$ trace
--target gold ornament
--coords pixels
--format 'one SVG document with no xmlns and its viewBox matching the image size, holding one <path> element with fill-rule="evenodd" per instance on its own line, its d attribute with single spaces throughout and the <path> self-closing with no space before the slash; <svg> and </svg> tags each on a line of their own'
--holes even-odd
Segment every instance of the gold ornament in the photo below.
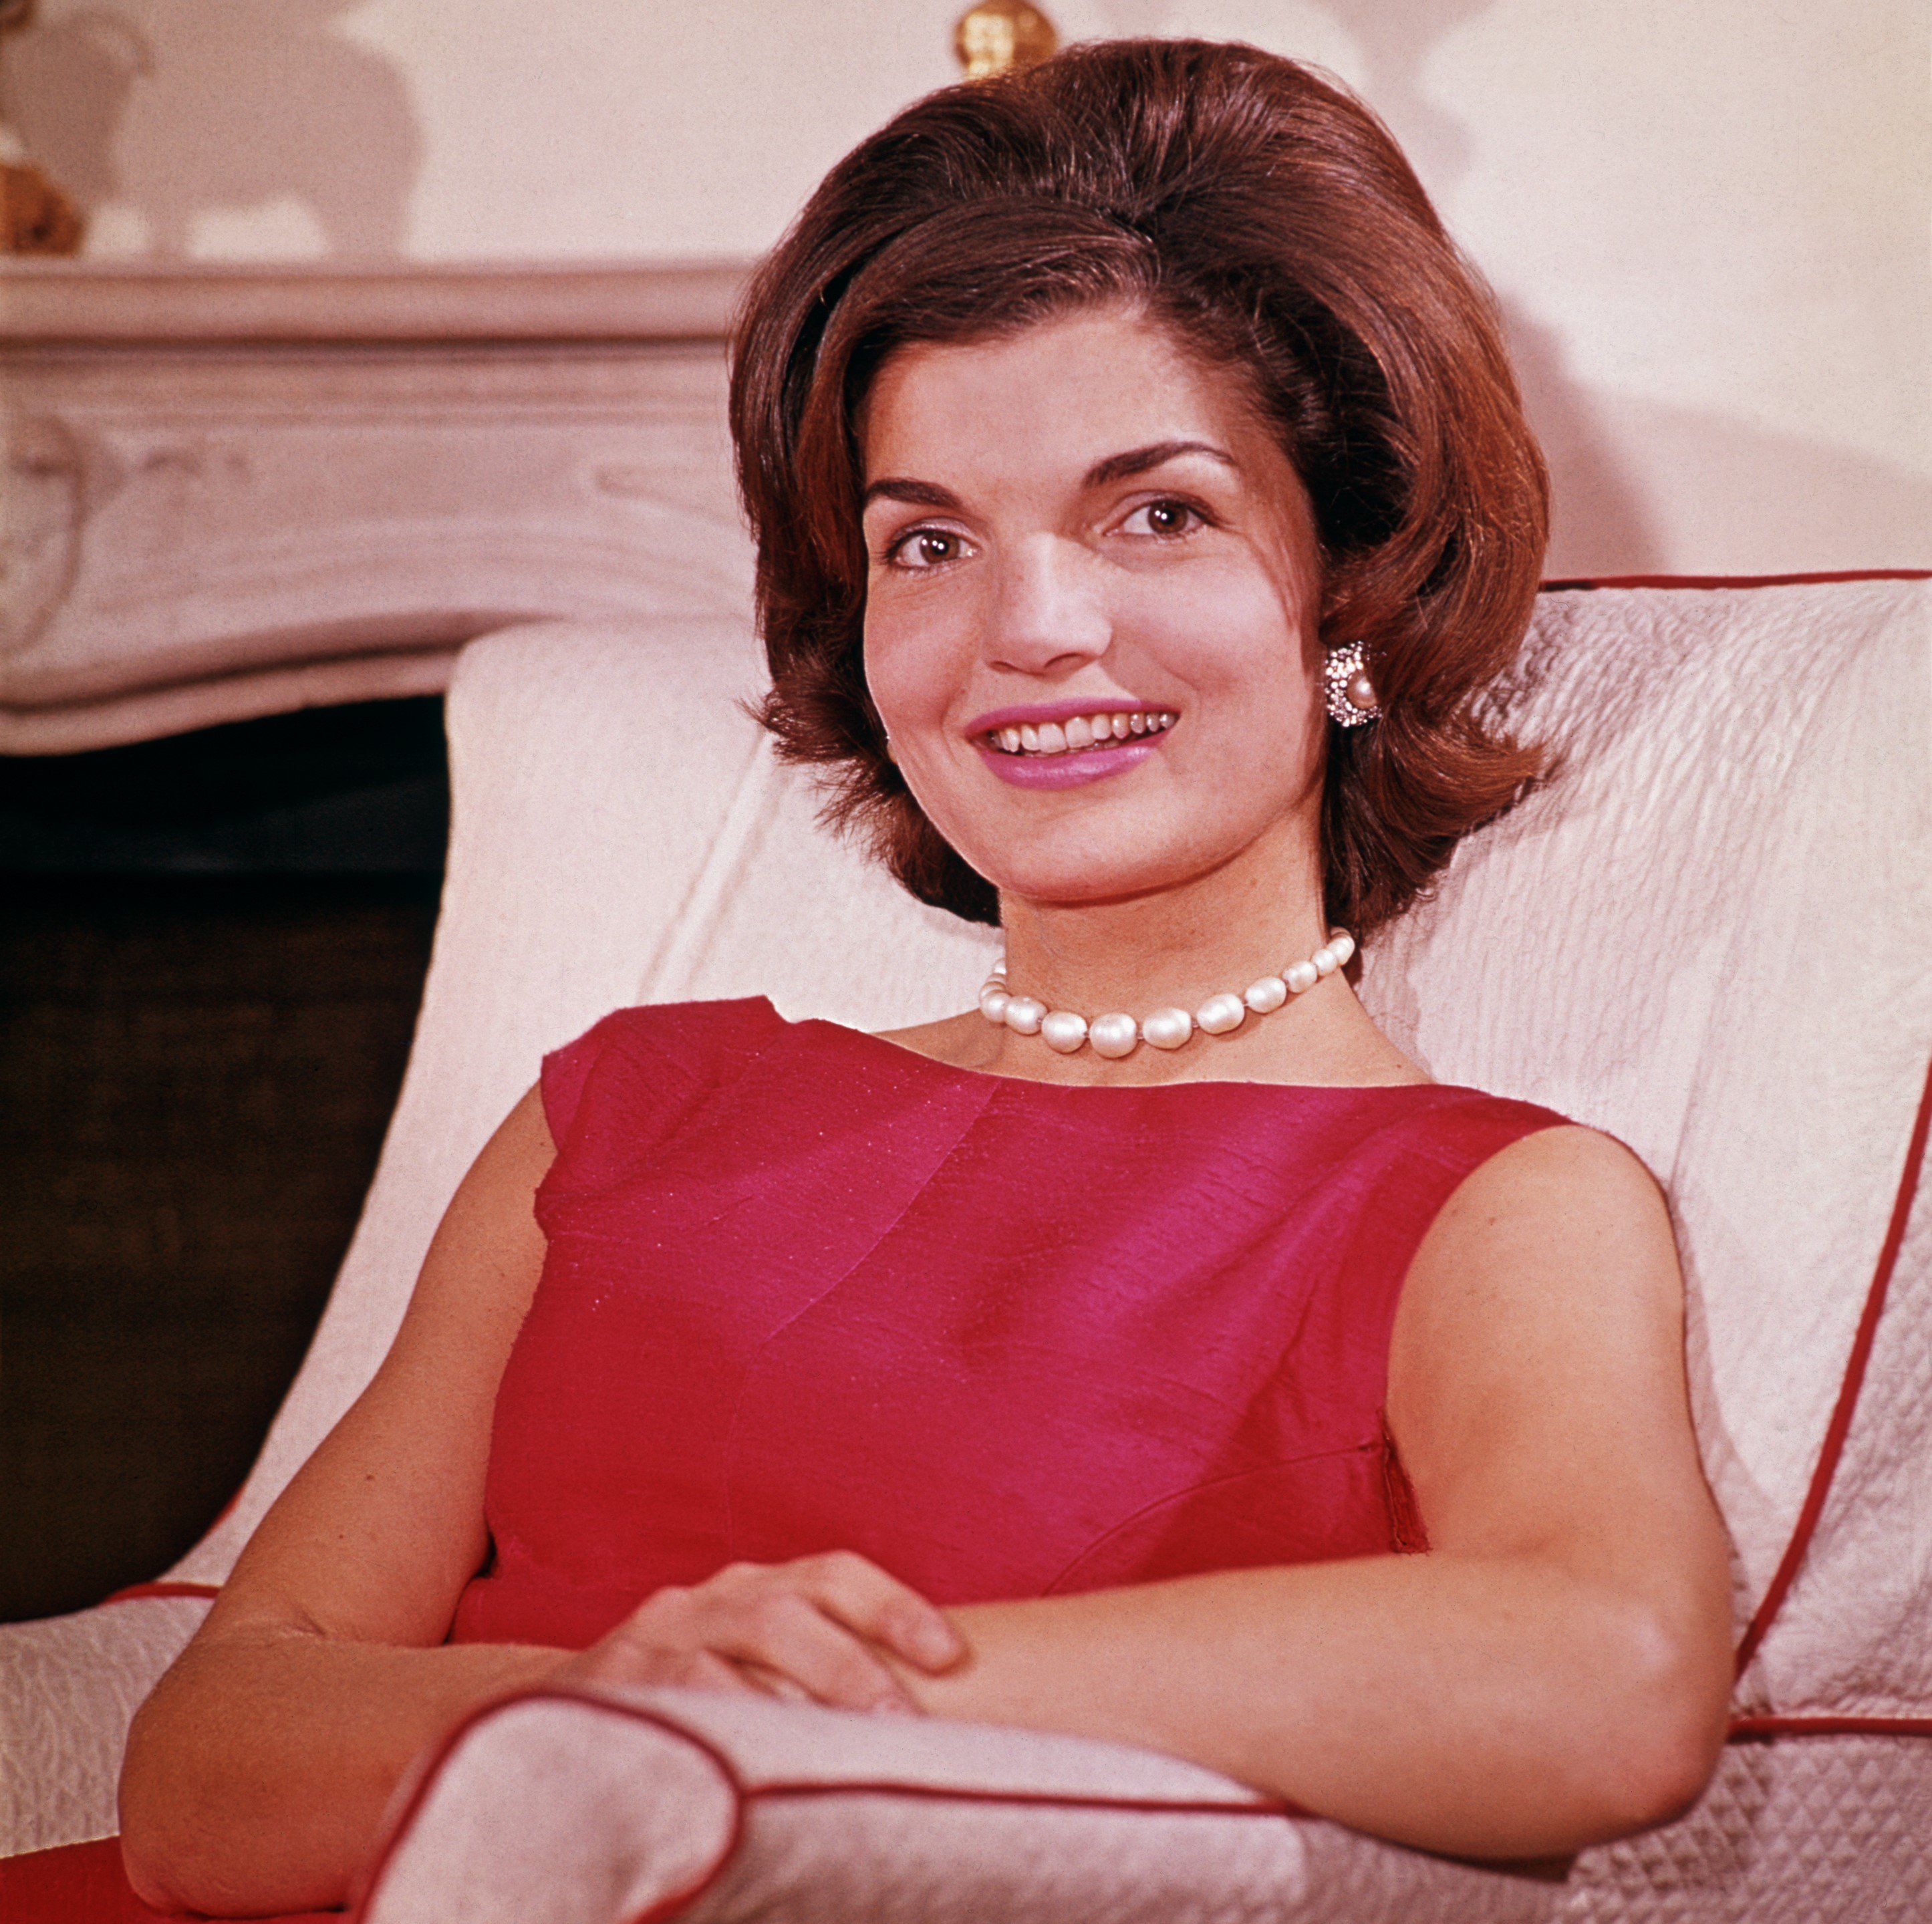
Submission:
<svg viewBox="0 0 1932 1924">
<path fill-rule="evenodd" d="M 78 253 L 82 238 L 83 221 L 71 200 L 30 161 L 18 134 L 0 119 L 0 254 L 70 255 Z M 32 24 L 32 0 L 0 0 L 0 35 Z"/>
<path fill-rule="evenodd" d="M 1058 47 L 1058 34 L 1047 16 L 1024 0 L 990 0 L 970 8 L 957 21 L 954 38 L 955 51 L 968 80 L 993 77 L 1036 65 L 1051 57 Z"/>
</svg>

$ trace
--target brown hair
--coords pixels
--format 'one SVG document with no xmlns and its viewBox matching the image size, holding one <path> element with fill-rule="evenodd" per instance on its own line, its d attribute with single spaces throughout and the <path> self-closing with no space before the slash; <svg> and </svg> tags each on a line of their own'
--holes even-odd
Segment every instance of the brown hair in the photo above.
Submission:
<svg viewBox="0 0 1932 1924">
<path fill-rule="evenodd" d="M 1527 626 L 1546 533 L 1546 480 L 1504 353 L 1492 297 L 1455 248 L 1390 136 L 1352 95 L 1294 62 L 1241 45 L 1136 40 L 1080 45 L 1024 74 L 946 89 L 910 107 L 836 166 L 753 281 L 735 338 L 730 409 L 742 496 L 758 542 L 758 612 L 773 682 L 760 713 L 786 758 L 832 768 L 830 818 L 859 830 L 914 896 L 973 920 L 998 920 L 996 892 L 939 837 L 888 758 L 862 664 L 866 581 L 856 415 L 884 358 L 904 344 L 985 339 L 1090 304 L 1126 301 L 1214 363 L 1242 371 L 1310 497 L 1322 552 L 1323 644 L 1363 641 L 1384 713 L 1372 726 L 1330 731 L 1322 823 L 1329 917 L 1364 935 L 1406 907 L 1470 829 L 1508 806 L 1543 765 L 1484 714 L 1482 689 L 1511 662 Z"/>
</svg>

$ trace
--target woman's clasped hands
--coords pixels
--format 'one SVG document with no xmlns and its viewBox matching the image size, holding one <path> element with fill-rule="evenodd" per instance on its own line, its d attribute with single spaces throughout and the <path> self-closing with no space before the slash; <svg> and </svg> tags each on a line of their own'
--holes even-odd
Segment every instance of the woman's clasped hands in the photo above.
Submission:
<svg viewBox="0 0 1932 1924">
<path fill-rule="evenodd" d="M 917 1708 L 890 1660 L 935 1675 L 963 1659 L 967 1646 L 944 1612 L 859 1553 L 836 1550 L 773 1565 L 734 1562 L 695 1586 L 668 1586 L 654 1592 L 602 1640 L 562 1664 L 550 1680 L 566 1685 L 674 1685 L 761 1693 L 785 1700 L 864 1712 L 916 1713 Z"/>
</svg>

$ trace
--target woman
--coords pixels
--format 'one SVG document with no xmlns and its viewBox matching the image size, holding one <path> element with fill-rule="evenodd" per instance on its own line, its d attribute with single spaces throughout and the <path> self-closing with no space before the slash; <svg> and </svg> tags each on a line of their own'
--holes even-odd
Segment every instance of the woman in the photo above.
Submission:
<svg viewBox="0 0 1932 1924">
<path fill-rule="evenodd" d="M 382 1370 L 265 1521 L 201 1632 L 136 1719 L 122 1787 L 127 1865 L 148 1900 L 242 1912 L 340 1902 L 409 1760 L 483 1700 L 538 1681 L 677 1682 L 1088 1733 L 1171 1750 L 1388 1838 L 1469 1856 L 1546 1856 L 1667 1818 L 1698 1794 L 1720 1742 L 1729 1676 L 1725 1547 L 1692 1445 L 1682 1362 L 1681 1288 L 1664 1204 L 1628 1152 L 1542 1109 L 1435 1084 L 1372 1025 L 1340 965 L 1538 771 L 1480 704 L 1526 627 L 1544 532 L 1544 483 L 1485 300 L 1384 132 L 1354 102 L 1293 65 L 1241 47 L 1127 42 L 1076 50 L 1025 77 L 941 93 L 908 110 L 835 170 L 754 284 L 736 344 L 732 411 L 774 682 L 764 716 L 787 753 L 831 769 L 837 809 L 921 899 L 1003 928 L 1006 961 L 974 1012 L 882 1038 L 779 1018 L 763 1002 L 622 1011 L 552 1058 L 462 1184 Z"/>
</svg>

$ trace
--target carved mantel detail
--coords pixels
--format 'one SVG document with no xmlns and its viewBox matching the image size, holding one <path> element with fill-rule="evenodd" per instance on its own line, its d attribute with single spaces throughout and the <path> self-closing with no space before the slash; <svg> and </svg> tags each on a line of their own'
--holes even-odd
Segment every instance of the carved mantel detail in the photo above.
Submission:
<svg viewBox="0 0 1932 1924">
<path fill-rule="evenodd" d="M 751 560 L 732 491 L 724 421 L 724 341 L 743 270 L 724 267 L 383 271 L 113 269 L 85 263 L 10 264 L 0 272 L 0 403 L 5 408 L 5 499 L 0 505 L 0 752 L 53 752 L 118 743 L 285 708 L 439 689 L 455 647 L 484 630 L 521 620 L 736 611 L 748 606 Z"/>
</svg>

